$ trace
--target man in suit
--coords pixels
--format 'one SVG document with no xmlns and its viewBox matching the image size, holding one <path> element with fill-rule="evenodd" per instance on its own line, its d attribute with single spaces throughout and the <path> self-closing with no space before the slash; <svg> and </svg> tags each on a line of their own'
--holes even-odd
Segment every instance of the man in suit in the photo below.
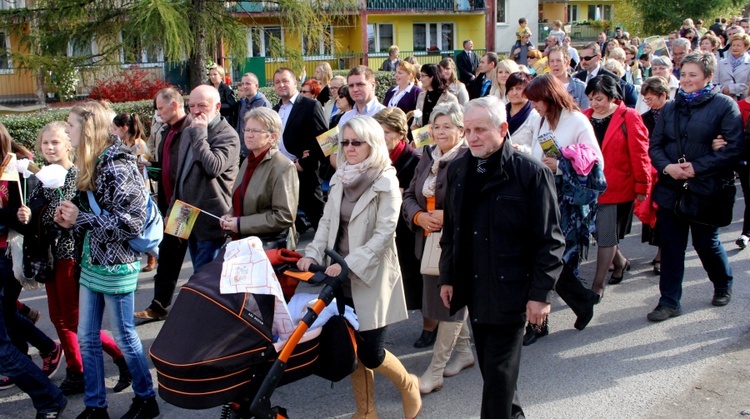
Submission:
<svg viewBox="0 0 750 419">
<path fill-rule="evenodd" d="M 458 75 L 460 81 L 467 85 L 473 81 L 476 77 L 476 73 L 479 62 L 479 58 L 473 50 L 474 45 L 472 40 L 468 39 L 463 42 L 464 50 L 456 55 L 456 65 L 459 73 Z"/>
<path fill-rule="evenodd" d="M 347 85 L 350 96 L 355 103 L 354 107 L 343 115 L 338 122 L 338 126 L 341 127 L 350 119 L 356 116 L 361 115 L 373 116 L 386 107 L 377 100 L 376 93 L 376 82 L 374 73 L 370 68 L 360 65 L 351 69 L 347 76 Z"/>
<path fill-rule="evenodd" d="M 297 231 L 301 233 L 310 228 L 317 228 L 319 220 L 322 216 L 324 204 L 319 178 L 317 173 L 320 161 L 325 157 L 315 137 L 326 131 L 328 127 L 321 104 L 317 100 L 308 98 L 298 93 L 296 74 L 291 69 L 281 67 L 274 74 L 274 89 L 280 100 L 273 109 L 278 112 L 283 124 L 282 138 L 279 144 L 279 150 L 287 157 L 294 162 L 298 172 L 299 180 L 299 209 L 304 212 L 305 217 L 298 217 L 296 223 Z"/>
<path fill-rule="evenodd" d="M 597 40 L 597 44 L 599 45 L 600 51 L 604 51 L 606 48 L 607 41 L 608 41 L 606 32 L 599 32 Z"/>
<path fill-rule="evenodd" d="M 493 52 L 487 52 L 481 59 L 477 68 L 477 76 L 468 87 L 470 99 L 480 98 L 488 95 L 491 89 L 492 78 L 492 74 L 495 70 L 496 66 L 499 61 L 498 55 Z"/>
<path fill-rule="evenodd" d="M 483 382 L 481 418 L 524 417 L 515 395 L 525 323 L 542 325 L 550 311 L 550 294 L 563 267 L 562 258 L 564 243 L 552 172 L 535 159 L 515 150 L 505 139 L 508 131 L 505 108 L 495 96 L 471 100 L 466 106 L 464 128 L 470 152 L 452 162 L 448 175 L 444 207 L 439 279 L 441 299 L 452 315 L 464 307 L 468 307 Z"/>
<path fill-rule="evenodd" d="M 634 108 L 637 102 L 637 93 L 634 87 L 625 80 L 608 70 L 601 65 L 601 51 L 597 43 L 591 42 L 583 46 L 580 55 L 581 60 L 580 65 L 582 70 L 572 76 L 586 83 L 598 75 L 606 75 L 614 78 L 618 84 L 618 90 L 625 103 L 628 107 Z"/>
</svg>

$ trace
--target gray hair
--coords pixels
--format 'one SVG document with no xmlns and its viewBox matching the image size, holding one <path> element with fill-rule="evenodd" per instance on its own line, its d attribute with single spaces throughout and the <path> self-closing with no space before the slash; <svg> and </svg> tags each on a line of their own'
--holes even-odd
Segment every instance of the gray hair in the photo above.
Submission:
<svg viewBox="0 0 750 419">
<path fill-rule="evenodd" d="M 711 77 L 715 74 L 717 63 L 714 54 L 709 52 L 701 52 L 697 51 L 689 54 L 685 56 L 682 60 L 680 64 L 681 69 L 685 64 L 690 63 L 698 65 L 702 72 L 705 77 Z"/>
<path fill-rule="evenodd" d="M 684 38 L 677 38 L 672 44 L 672 48 L 677 47 L 681 47 L 686 48 L 686 52 L 691 50 L 691 43 L 688 39 Z"/>
<path fill-rule="evenodd" d="M 614 73 L 619 77 L 621 77 L 625 74 L 625 70 L 621 62 L 615 59 L 607 59 L 604 64 L 604 68 Z"/>
<path fill-rule="evenodd" d="M 245 123 L 252 119 L 256 120 L 265 126 L 266 130 L 271 134 L 278 134 L 276 140 L 271 144 L 271 148 L 278 148 L 278 144 L 282 133 L 282 122 L 279 114 L 270 108 L 263 107 L 259 107 L 249 110 L 244 116 Z"/>
<path fill-rule="evenodd" d="M 351 129 L 358 138 L 370 146 L 370 154 L 364 162 L 364 168 L 373 168 L 377 170 L 381 170 L 391 165 L 391 163 L 384 136 L 384 131 L 378 122 L 372 117 L 364 115 L 360 115 L 352 118 L 339 127 L 339 151 L 336 159 L 338 167 L 342 167 L 346 161 L 346 157 L 340 142 L 344 140 L 344 134 L 347 128 Z"/>
<path fill-rule="evenodd" d="M 654 56 L 651 61 L 652 67 L 657 66 L 662 66 L 670 68 L 670 69 L 673 68 L 673 64 L 669 57 L 665 56 Z"/>
<path fill-rule="evenodd" d="M 480 98 L 471 100 L 464 105 L 464 114 L 466 114 L 473 108 L 478 107 L 486 110 L 490 118 L 490 120 L 494 128 L 500 129 L 500 126 L 507 121 L 505 107 L 500 100 L 500 99 L 495 96 L 487 96 Z"/>
<path fill-rule="evenodd" d="M 342 76 L 338 75 L 336 76 L 334 76 L 331 80 L 331 82 L 335 80 L 341 83 L 342 86 L 346 85 L 346 78 Z M 330 82 L 329 83 L 330 85 Z"/>
<path fill-rule="evenodd" d="M 460 128 L 464 128 L 463 116 L 463 111 L 460 105 L 454 102 L 438 104 L 433 110 L 430 116 L 430 124 L 434 123 L 437 118 L 441 116 L 446 116 L 450 118 L 452 123 L 456 126 Z"/>
</svg>

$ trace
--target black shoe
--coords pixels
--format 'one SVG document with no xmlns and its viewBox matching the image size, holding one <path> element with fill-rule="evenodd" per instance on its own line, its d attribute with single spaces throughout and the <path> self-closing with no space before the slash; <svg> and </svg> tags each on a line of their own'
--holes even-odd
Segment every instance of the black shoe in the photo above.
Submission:
<svg viewBox="0 0 750 419">
<path fill-rule="evenodd" d="M 78 415 L 76 419 L 109 419 L 109 414 L 108 416 L 107 408 L 101 408 L 91 407 L 87 406 L 83 412 Z"/>
<path fill-rule="evenodd" d="M 672 308 L 661 305 L 658 305 L 654 310 L 647 315 L 647 320 L 654 322 L 658 322 L 666 320 L 672 317 L 676 317 L 681 315 L 681 308 Z"/>
<path fill-rule="evenodd" d="M 653 273 L 656 275 L 660 275 L 661 271 L 661 262 L 659 261 L 653 261 Z"/>
<path fill-rule="evenodd" d="M 36 419 L 56 419 L 60 417 L 62 413 L 65 409 L 67 405 L 67 399 L 63 399 L 63 401 L 62 405 L 58 407 L 55 411 L 41 413 L 43 412 L 37 412 L 36 417 Z"/>
<path fill-rule="evenodd" d="M 160 413 L 158 405 L 155 396 L 148 398 L 142 398 L 135 396 L 128 412 L 120 419 L 152 419 L 157 417 Z"/>
<path fill-rule="evenodd" d="M 116 394 L 128 388 L 132 383 L 132 377 L 127 366 L 126 362 L 124 358 L 119 359 L 114 361 L 118 368 L 119 372 L 119 378 L 117 383 L 114 387 L 113 390 Z"/>
<path fill-rule="evenodd" d="M 423 330 L 418 340 L 414 342 L 413 346 L 416 348 L 424 348 L 429 347 L 434 345 L 436 339 L 437 333 L 437 326 L 436 329 L 432 331 Z"/>
<path fill-rule="evenodd" d="M 732 293 L 731 287 L 724 291 L 715 291 L 712 301 L 712 306 L 726 306 L 730 302 Z"/>
<path fill-rule="evenodd" d="M 59 386 L 60 389 L 65 396 L 67 396 L 84 393 L 85 389 L 85 382 L 83 373 L 73 372 L 68 372 L 65 378 Z"/>
<path fill-rule="evenodd" d="M 594 314 L 594 305 L 598 303 L 601 299 L 600 295 L 591 291 L 591 295 L 592 294 L 583 307 L 580 308 L 576 314 L 577 316 L 574 326 L 578 331 L 584 330 L 589 323 L 592 319 Z"/>
<path fill-rule="evenodd" d="M 626 259 L 625 265 L 623 266 L 620 277 L 617 277 L 613 274 L 608 282 L 608 284 L 613 285 L 621 283 L 624 278 L 625 273 L 626 271 L 630 271 L 631 267 L 630 261 Z"/>
<path fill-rule="evenodd" d="M 540 338 L 547 336 L 549 334 L 548 321 L 546 318 L 544 322 L 541 326 L 539 325 L 528 323 L 526 329 L 523 340 L 523 346 L 528 346 L 536 342 Z"/>
</svg>

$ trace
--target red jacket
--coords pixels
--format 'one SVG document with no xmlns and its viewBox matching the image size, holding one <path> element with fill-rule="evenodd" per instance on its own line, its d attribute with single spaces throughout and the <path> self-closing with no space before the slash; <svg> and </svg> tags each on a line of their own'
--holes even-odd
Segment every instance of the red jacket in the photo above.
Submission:
<svg viewBox="0 0 750 419">
<path fill-rule="evenodd" d="M 604 158 L 604 172 L 607 183 L 607 189 L 598 199 L 599 204 L 613 204 L 634 201 L 637 194 L 648 194 L 650 189 L 651 175 L 651 162 L 648 154 L 649 142 L 649 133 L 640 115 L 635 109 L 627 108 L 620 100 L 606 131 L 604 140 L 601 147 Z M 593 108 L 582 111 L 589 119 L 593 113 Z"/>
</svg>

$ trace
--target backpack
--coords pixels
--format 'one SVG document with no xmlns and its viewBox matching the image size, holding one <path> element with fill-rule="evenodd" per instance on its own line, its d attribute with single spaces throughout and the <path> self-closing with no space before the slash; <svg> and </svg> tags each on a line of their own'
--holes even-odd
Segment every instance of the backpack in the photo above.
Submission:
<svg viewBox="0 0 750 419">
<path fill-rule="evenodd" d="M 146 220 L 138 236 L 128 241 L 131 248 L 135 251 L 141 253 L 147 253 L 157 257 L 159 246 L 163 238 L 164 230 L 164 224 L 163 219 L 157 205 L 153 197 L 147 194 L 147 215 Z M 108 214 L 108 212 L 102 210 L 98 205 L 92 191 L 87 191 L 89 204 L 96 215 L 100 215 L 101 213 Z"/>
</svg>

